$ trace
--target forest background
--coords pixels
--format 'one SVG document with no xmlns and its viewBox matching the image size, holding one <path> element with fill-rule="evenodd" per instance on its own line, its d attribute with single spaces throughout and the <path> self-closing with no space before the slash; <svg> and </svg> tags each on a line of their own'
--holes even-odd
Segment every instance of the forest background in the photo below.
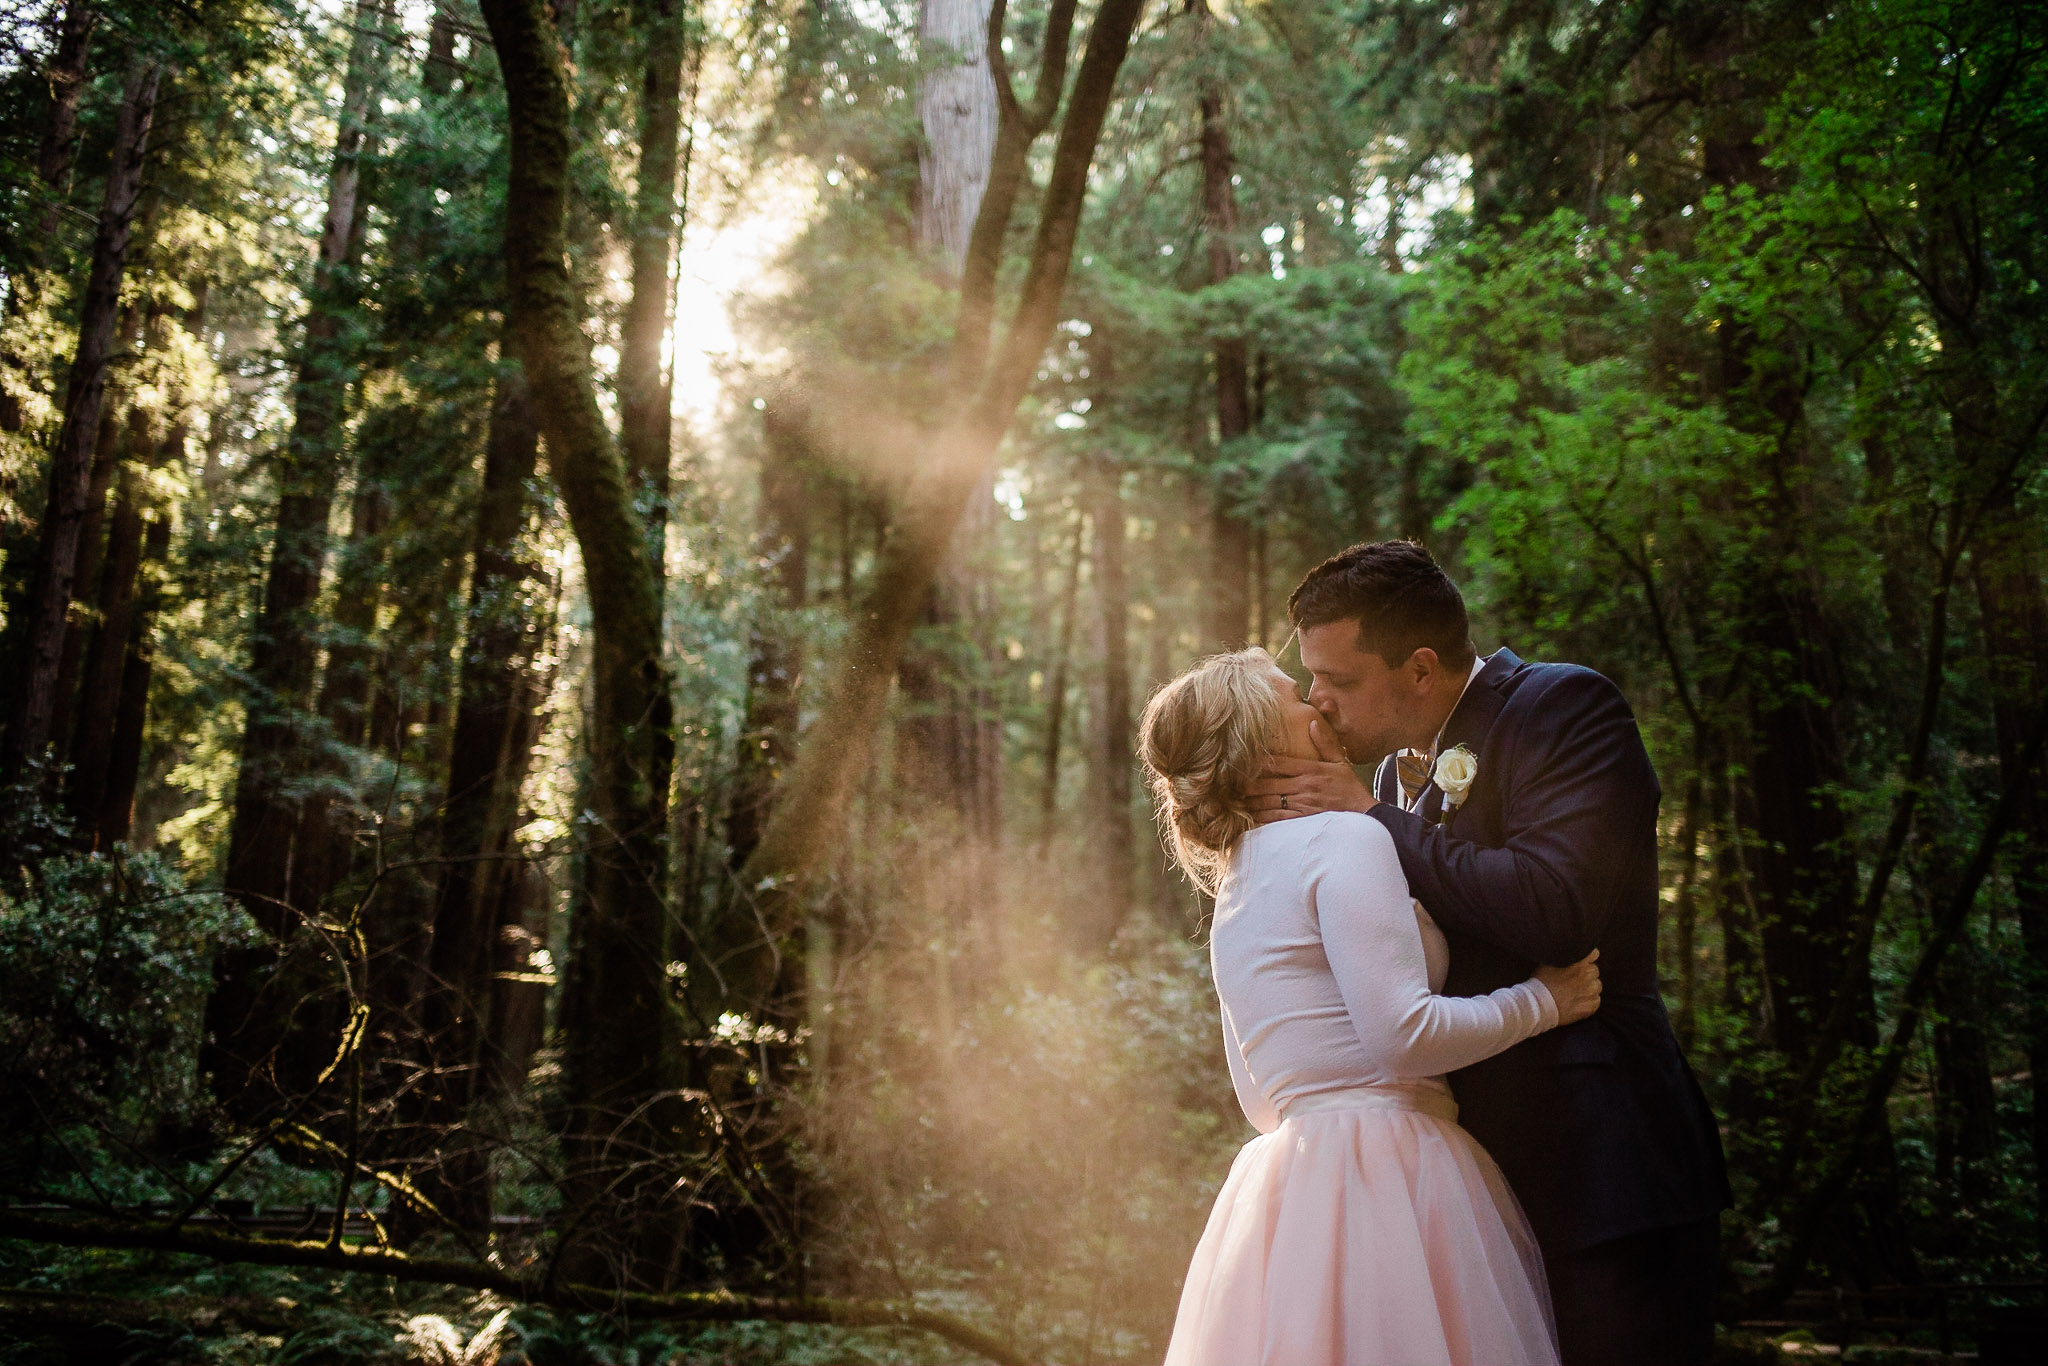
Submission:
<svg viewBox="0 0 2048 1366">
<path fill-rule="evenodd" d="M 0 0 L 0 1183 L 0 1358 L 184 1361 L 1146 1360 L 1161 1352 L 1186 1258 L 1245 1126 L 1221 1068 L 1199 900 L 1164 863 L 1133 768 L 1133 717 L 1149 689 L 1211 649 L 1287 642 L 1284 596 L 1306 567 L 1354 540 L 1417 536 L 1467 588 L 1480 646 L 1595 666 L 1627 690 L 1662 777 L 1663 989 L 1681 1040 L 1722 1118 L 1735 1183 L 1721 1301 L 1731 1361 L 1802 1323 L 1833 1336 L 1984 1343 L 2038 1302 L 2048 1235 L 2048 804 L 2042 749 L 2048 677 L 2047 11 L 2007 0 L 1098 0 L 143 0 Z"/>
</svg>

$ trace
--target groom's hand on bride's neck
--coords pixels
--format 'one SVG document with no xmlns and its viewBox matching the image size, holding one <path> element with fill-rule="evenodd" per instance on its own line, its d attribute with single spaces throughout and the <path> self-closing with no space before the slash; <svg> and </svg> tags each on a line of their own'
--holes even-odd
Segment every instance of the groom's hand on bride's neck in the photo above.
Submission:
<svg viewBox="0 0 2048 1366">
<path fill-rule="evenodd" d="M 1359 777 L 1325 723 L 1318 719 L 1309 729 L 1319 755 L 1315 760 L 1279 754 L 1270 757 L 1262 774 L 1248 789 L 1250 809 L 1260 824 L 1334 811 L 1368 812 L 1376 801 L 1368 787 Z"/>
</svg>

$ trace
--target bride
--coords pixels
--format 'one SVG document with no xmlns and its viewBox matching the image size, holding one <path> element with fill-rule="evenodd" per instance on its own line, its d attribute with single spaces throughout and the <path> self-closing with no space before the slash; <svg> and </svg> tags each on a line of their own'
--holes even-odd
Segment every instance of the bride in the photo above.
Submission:
<svg viewBox="0 0 2048 1366">
<path fill-rule="evenodd" d="M 1238 1154 L 1191 1261 L 1166 1360 L 1171 1366 L 1554 1366 L 1558 1358 L 1541 1256 L 1520 1208 L 1493 1161 L 1456 1122 L 1457 1106 L 1442 1075 L 1498 1053 L 1539 1032 L 1592 1015 L 1600 1002 L 1596 955 L 1479 998 L 1440 997 L 1448 960 L 1443 935 L 1409 893 L 1391 837 L 1378 821 L 1342 811 L 1255 827 L 1245 793 L 1272 754 L 1317 759 L 1319 716 L 1263 649 L 1210 657 L 1157 691 L 1145 710 L 1139 741 L 1166 836 L 1185 872 L 1216 898 L 1211 954 L 1228 1066 L 1242 1110 L 1261 1134 Z"/>
</svg>

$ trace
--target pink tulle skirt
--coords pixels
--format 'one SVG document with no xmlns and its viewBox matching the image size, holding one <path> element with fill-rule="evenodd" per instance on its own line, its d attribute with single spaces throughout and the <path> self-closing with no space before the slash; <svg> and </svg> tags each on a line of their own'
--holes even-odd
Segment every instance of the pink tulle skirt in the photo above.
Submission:
<svg viewBox="0 0 2048 1366">
<path fill-rule="evenodd" d="M 1304 1097 L 1290 1104 L 1278 1129 L 1247 1143 L 1235 1161 L 1192 1259 L 1166 1359 L 1168 1366 L 1553 1366 L 1559 1358 L 1541 1257 L 1521 1209 L 1492 1159 L 1455 1121 L 1455 1105 L 1443 1094 L 1415 1088 L 1375 1087 Z"/>
</svg>

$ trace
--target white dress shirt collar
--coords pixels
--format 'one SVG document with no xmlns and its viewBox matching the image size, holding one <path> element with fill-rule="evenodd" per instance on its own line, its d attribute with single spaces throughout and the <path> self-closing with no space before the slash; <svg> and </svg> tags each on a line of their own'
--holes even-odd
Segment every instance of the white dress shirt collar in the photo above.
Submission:
<svg viewBox="0 0 2048 1366">
<path fill-rule="evenodd" d="M 1488 661 L 1487 657 L 1476 654 L 1462 686 L 1457 700 L 1434 738 L 1429 755 L 1432 765 L 1440 750 L 1444 731 L 1448 726 L 1449 720 L 1454 716 L 1465 694 L 1476 679 Z"/>
</svg>

